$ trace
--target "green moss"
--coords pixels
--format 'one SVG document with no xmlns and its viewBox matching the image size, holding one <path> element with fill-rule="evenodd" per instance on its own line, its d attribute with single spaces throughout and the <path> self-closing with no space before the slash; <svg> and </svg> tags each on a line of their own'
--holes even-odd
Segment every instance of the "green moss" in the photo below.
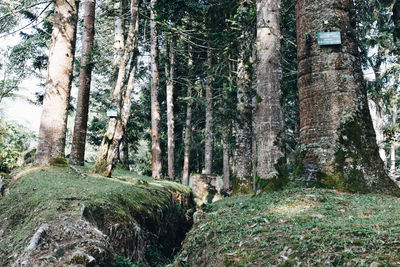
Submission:
<svg viewBox="0 0 400 267">
<path fill-rule="evenodd" d="M 4 231 L 0 243 L 0 255 L 6 255 L 0 258 L 0 266 L 7 266 L 12 259 L 8 257 L 24 250 L 27 238 L 37 230 L 37 226 L 64 216 L 76 218 L 81 217 L 81 207 L 85 205 L 84 216 L 97 222 L 113 221 L 120 224 L 123 231 L 124 226 L 137 219 L 139 223 L 144 222 L 148 223 L 153 222 L 155 226 L 164 212 L 171 209 L 176 209 L 176 217 L 181 207 L 181 218 L 185 216 L 183 209 L 188 207 L 189 203 L 180 203 L 176 205 L 172 200 L 174 196 L 190 200 L 192 190 L 186 186 L 168 181 L 155 181 L 148 177 L 141 177 L 146 180 L 146 185 L 133 184 L 125 179 L 111 179 L 97 176 L 89 175 L 84 179 L 67 167 L 54 167 L 52 168 L 34 168 L 27 170 L 17 179 L 10 184 L 10 194 L 2 198 L 0 202 L 0 230 Z M 77 167 L 84 173 L 87 167 Z M 73 196 L 74 200 L 62 200 Z M 130 173 L 131 178 L 138 175 Z"/>
<path fill-rule="evenodd" d="M 223 263 L 227 266 L 316 266 L 328 265 L 337 266 L 369 266 L 374 261 L 384 266 L 396 265 L 399 259 L 400 244 L 396 233 L 400 231 L 400 202 L 398 198 L 371 194 L 356 194 L 340 193 L 335 190 L 312 188 L 298 188 L 278 191 L 253 197 L 249 196 L 234 196 L 209 205 L 208 213 L 199 221 L 189 233 L 183 244 L 184 249 L 177 260 L 184 259 L 187 266 L 197 266 L 202 265 L 217 266 Z"/>
<path fill-rule="evenodd" d="M 68 166 L 68 162 L 67 162 L 66 158 L 62 157 L 57 157 L 53 159 L 50 162 L 51 165 L 53 166 L 60 167 L 64 167 Z"/>
<path fill-rule="evenodd" d="M 253 192 L 252 187 L 251 177 L 250 177 L 247 179 L 239 179 L 235 177 L 234 176 L 233 183 L 233 194 L 250 194 Z"/>
</svg>

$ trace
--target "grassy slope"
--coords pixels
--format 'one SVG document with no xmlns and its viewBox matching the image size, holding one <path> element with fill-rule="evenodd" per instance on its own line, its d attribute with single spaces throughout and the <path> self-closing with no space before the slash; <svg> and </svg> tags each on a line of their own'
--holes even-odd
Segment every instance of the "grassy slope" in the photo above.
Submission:
<svg viewBox="0 0 400 267">
<path fill-rule="evenodd" d="M 11 193 L 0 200 L 0 266 L 6 262 L 7 257 L 23 250 L 26 243 L 36 229 L 43 223 L 62 216 L 80 216 L 82 205 L 108 207 L 113 211 L 113 215 L 122 219 L 133 213 L 146 218 L 158 213 L 167 208 L 169 201 L 170 192 L 179 192 L 189 196 L 191 192 L 189 188 L 178 184 L 166 181 L 155 181 L 145 177 L 140 177 L 141 180 L 145 180 L 148 184 L 140 182 L 118 179 L 109 179 L 93 175 L 83 178 L 67 167 L 57 167 L 49 169 L 42 169 L 36 168 L 28 169 L 20 173 L 18 178 L 11 184 Z M 126 178 L 138 177 L 126 171 L 117 171 L 115 176 Z M 2 235 L 1 230 L 5 231 Z"/>
<path fill-rule="evenodd" d="M 300 262 L 302 267 L 309 265 L 314 266 L 329 265 L 340 266 L 348 263 L 352 266 L 368 266 L 373 262 L 379 263 L 383 266 L 393 265 L 400 266 L 400 199 L 392 197 L 373 195 L 364 195 L 341 193 L 335 191 L 319 189 L 294 189 L 253 197 L 249 196 L 228 198 L 210 205 L 207 213 L 190 231 L 184 243 L 184 250 L 177 261 L 179 266 L 268 266 L 280 264 L 288 266 L 294 266 Z"/>
</svg>

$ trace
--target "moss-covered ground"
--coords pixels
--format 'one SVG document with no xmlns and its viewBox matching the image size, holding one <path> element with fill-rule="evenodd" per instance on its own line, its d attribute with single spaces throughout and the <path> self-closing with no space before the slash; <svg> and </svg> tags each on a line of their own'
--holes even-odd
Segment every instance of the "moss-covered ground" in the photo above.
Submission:
<svg viewBox="0 0 400 267">
<path fill-rule="evenodd" d="M 178 192 L 183 195 L 190 196 L 191 192 L 190 188 L 176 183 L 161 180 L 156 181 L 144 176 L 139 177 L 127 171 L 117 170 L 111 179 L 89 174 L 84 178 L 68 167 L 55 167 L 53 168 L 28 168 L 19 172 L 10 184 L 10 193 L 0 200 L 0 266 L 6 266 L 16 260 L 12 257 L 23 250 L 32 235 L 42 223 L 60 218 L 62 216 L 81 217 L 82 207 L 91 207 L 94 211 L 98 206 L 104 211 L 112 211 L 110 216 L 114 216 L 116 222 L 125 220 L 131 216 L 136 215 L 135 220 L 142 218 L 148 221 L 154 216 L 161 214 L 171 203 L 171 193 Z M 78 168 L 83 174 L 88 168 Z"/>
<path fill-rule="evenodd" d="M 369 194 L 352 194 L 324 189 L 292 189 L 256 196 L 242 196 L 228 198 L 209 205 L 206 213 L 194 226 L 187 236 L 183 246 L 183 250 L 176 261 L 177 266 L 345 266 L 400 266 L 400 199 L 388 196 Z"/>
</svg>

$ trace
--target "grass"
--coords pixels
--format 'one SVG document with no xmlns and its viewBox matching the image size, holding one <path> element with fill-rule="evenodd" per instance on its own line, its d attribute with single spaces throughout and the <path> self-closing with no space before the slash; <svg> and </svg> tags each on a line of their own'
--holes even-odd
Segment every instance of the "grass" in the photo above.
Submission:
<svg viewBox="0 0 400 267">
<path fill-rule="evenodd" d="M 95 211 L 97 206 L 106 211 L 110 211 L 116 222 L 126 222 L 134 214 L 136 220 L 150 220 L 167 210 L 171 202 L 171 193 L 176 192 L 188 196 L 192 193 L 189 187 L 167 181 L 155 181 L 148 177 L 132 180 L 137 176 L 127 171 L 117 170 L 113 179 L 106 178 L 90 174 L 84 178 L 80 176 L 68 167 L 55 167 L 53 168 L 29 168 L 21 171 L 11 184 L 11 193 L 0 200 L 0 266 L 11 261 L 8 257 L 22 251 L 26 245 L 27 241 L 42 223 L 57 219 L 63 216 L 74 217 L 80 217 L 82 206 L 91 207 Z M 88 167 L 80 167 L 81 171 L 85 172 Z"/>
<path fill-rule="evenodd" d="M 383 266 L 400 266 L 400 199 L 393 197 L 368 194 L 363 195 L 342 193 L 333 190 L 315 189 L 292 189 L 258 196 L 232 197 L 217 202 L 209 206 L 205 217 L 200 222 L 196 223 L 187 236 L 183 246 L 183 251 L 177 260 L 183 266 L 198 266 L 205 262 L 209 266 L 270 266 L 274 265 L 293 266 L 342 266 L 346 264 L 350 266 L 368 266 L 375 261 Z"/>
</svg>

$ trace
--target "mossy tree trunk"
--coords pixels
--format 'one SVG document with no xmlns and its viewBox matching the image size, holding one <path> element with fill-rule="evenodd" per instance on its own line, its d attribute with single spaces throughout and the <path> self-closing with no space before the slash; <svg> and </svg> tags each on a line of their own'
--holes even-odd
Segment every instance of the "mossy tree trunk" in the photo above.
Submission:
<svg viewBox="0 0 400 267">
<path fill-rule="evenodd" d="M 106 133 L 103 138 L 99 151 L 98 157 L 92 169 L 93 172 L 101 174 L 107 177 L 111 177 L 112 172 L 115 166 L 118 156 L 119 146 L 123 137 L 130 114 L 132 95 L 134 89 L 135 79 L 136 65 L 138 54 L 138 49 L 137 45 L 139 25 L 139 10 L 140 0 L 133 0 L 131 3 L 131 18 L 128 33 L 125 44 L 123 57 L 120 58 L 119 62 L 118 77 L 112 92 L 113 102 L 117 108 L 117 117 L 110 118 Z M 125 90 L 123 90 L 125 77 L 129 78 Z M 129 62 L 131 63 L 129 69 L 128 66 Z"/>
<path fill-rule="evenodd" d="M 85 2 L 84 15 L 84 27 L 82 39 L 82 54 L 80 70 L 80 83 L 78 95 L 76 112 L 70 160 L 71 164 L 84 165 L 85 145 L 87 128 L 89 105 L 90 88 L 91 80 L 91 75 L 93 67 L 92 59 L 94 40 L 95 3 L 96 4 L 95 0 L 88 0 Z"/>
<path fill-rule="evenodd" d="M 368 107 L 367 98 L 361 66 L 356 33 L 356 16 L 353 1 L 347 0 L 299 0 L 296 7 L 298 54 L 298 80 L 301 120 L 300 135 L 301 143 L 305 145 L 307 150 L 304 162 L 306 177 L 311 179 L 315 178 L 324 185 L 344 190 L 367 192 L 378 192 L 389 193 L 398 195 L 400 190 L 384 171 L 382 160 L 379 158 L 375 135 Z M 341 31 L 342 44 L 335 46 L 319 46 L 317 42 L 317 33 L 327 30 Z"/>
<path fill-rule="evenodd" d="M 48 64 L 48 74 L 46 84 L 46 89 L 43 102 L 43 107 L 40 124 L 38 144 L 36 154 L 35 163 L 45 165 L 50 164 L 59 158 L 65 158 L 65 145 L 67 121 L 67 111 L 69 103 L 72 78 L 73 63 L 75 54 L 76 32 L 76 28 L 78 17 L 79 1 L 73 0 L 55 0 L 54 19 Z"/>
</svg>

